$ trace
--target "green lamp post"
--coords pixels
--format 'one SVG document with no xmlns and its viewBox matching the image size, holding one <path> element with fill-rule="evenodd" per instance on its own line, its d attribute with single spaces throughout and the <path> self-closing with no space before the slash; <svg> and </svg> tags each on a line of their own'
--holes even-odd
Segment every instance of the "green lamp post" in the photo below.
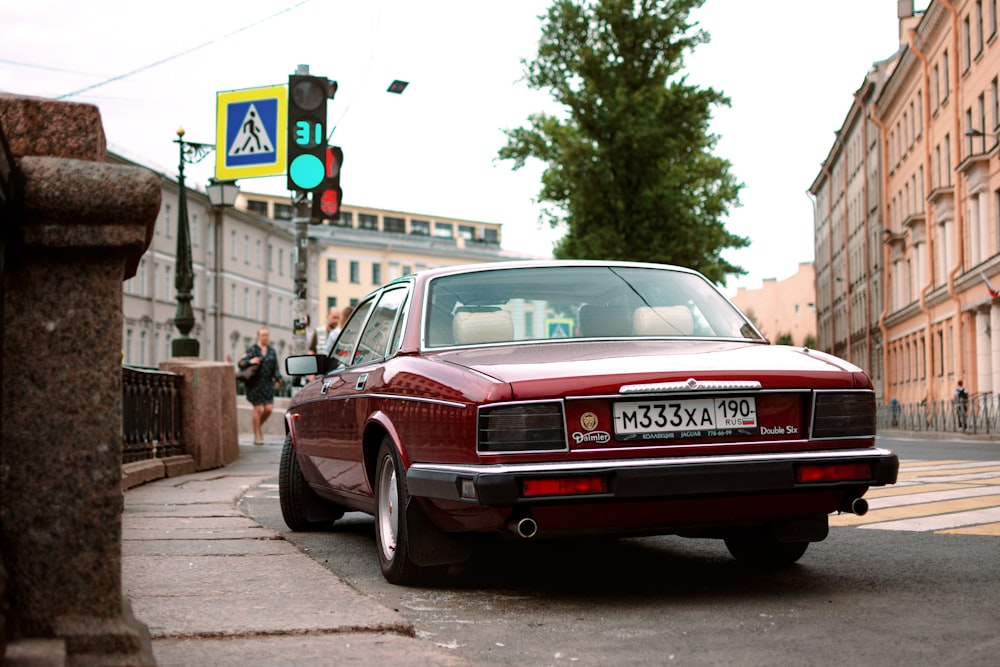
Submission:
<svg viewBox="0 0 1000 667">
<path fill-rule="evenodd" d="M 185 163 L 193 164 L 199 162 L 213 149 L 215 145 L 183 141 L 184 131 L 182 127 L 177 131 L 180 156 L 179 165 L 178 228 L 175 279 L 177 307 L 174 322 L 181 336 L 172 341 L 172 357 L 199 357 L 199 340 L 188 336 L 196 323 L 191 304 L 194 278 L 190 229 L 187 208 L 187 199 L 184 172 Z"/>
</svg>

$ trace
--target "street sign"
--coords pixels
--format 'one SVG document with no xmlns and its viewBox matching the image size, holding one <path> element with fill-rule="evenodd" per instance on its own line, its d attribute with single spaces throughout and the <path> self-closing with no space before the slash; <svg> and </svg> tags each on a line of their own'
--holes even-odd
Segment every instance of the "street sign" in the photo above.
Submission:
<svg viewBox="0 0 1000 667">
<path fill-rule="evenodd" d="M 284 85 L 221 92 L 217 93 L 216 178 L 222 180 L 285 174 L 287 143 L 287 91 Z"/>
</svg>

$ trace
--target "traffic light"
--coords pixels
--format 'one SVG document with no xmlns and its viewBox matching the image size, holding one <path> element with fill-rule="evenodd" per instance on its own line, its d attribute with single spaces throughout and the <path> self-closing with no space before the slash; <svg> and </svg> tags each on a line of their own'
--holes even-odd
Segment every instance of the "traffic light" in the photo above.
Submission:
<svg viewBox="0 0 1000 667">
<path fill-rule="evenodd" d="M 320 185 L 313 190 L 311 219 L 314 223 L 324 219 L 338 220 L 342 196 L 339 180 L 341 166 L 343 162 L 343 153 L 341 147 L 327 146 L 324 157 L 324 177 Z"/>
<path fill-rule="evenodd" d="M 337 84 L 323 77 L 293 74 L 289 76 L 288 93 L 288 137 L 287 186 L 289 190 L 311 191 L 323 181 L 325 172 L 324 155 L 326 148 L 326 115 L 327 99 L 333 97 Z"/>
</svg>

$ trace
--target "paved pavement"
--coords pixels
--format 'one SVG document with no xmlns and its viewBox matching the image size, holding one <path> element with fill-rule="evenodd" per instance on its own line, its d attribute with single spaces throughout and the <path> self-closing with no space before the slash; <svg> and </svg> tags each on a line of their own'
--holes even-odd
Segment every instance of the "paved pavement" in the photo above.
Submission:
<svg viewBox="0 0 1000 667">
<path fill-rule="evenodd" d="M 285 541 L 281 534 L 265 528 L 239 511 L 237 501 L 250 487 L 277 475 L 282 440 L 268 436 L 265 446 L 254 446 L 250 435 L 240 436 L 240 460 L 224 468 L 152 482 L 126 491 L 123 519 L 123 587 L 137 618 L 148 625 L 157 665 L 236 667 L 272 665 L 345 665 L 452 666 L 469 665 L 443 648 L 415 637 L 414 628 L 398 613 L 365 596 Z"/>
</svg>

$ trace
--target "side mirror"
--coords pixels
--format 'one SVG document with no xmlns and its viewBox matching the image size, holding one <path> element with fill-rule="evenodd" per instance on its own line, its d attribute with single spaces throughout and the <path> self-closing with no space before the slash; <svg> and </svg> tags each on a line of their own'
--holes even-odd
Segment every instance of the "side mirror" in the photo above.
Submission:
<svg viewBox="0 0 1000 667">
<path fill-rule="evenodd" d="M 287 357 L 285 361 L 285 370 L 287 375 L 294 376 L 298 376 L 324 374 L 336 368 L 340 365 L 337 359 L 328 357 L 324 354 L 317 354 L 313 355 L 297 355 Z"/>
</svg>

